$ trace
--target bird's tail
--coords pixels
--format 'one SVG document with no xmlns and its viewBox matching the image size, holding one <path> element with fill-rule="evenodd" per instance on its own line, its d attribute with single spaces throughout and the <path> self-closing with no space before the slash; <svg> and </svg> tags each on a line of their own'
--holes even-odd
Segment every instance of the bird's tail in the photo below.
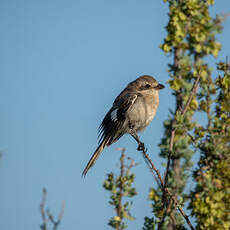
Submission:
<svg viewBox="0 0 230 230">
<path fill-rule="evenodd" d="M 94 164 L 98 158 L 105 147 L 106 146 L 106 142 L 105 140 L 101 142 L 101 143 L 96 150 L 92 156 L 87 164 L 87 165 L 84 170 L 82 174 L 82 176 L 84 176 L 85 177 L 88 171 Z"/>
</svg>

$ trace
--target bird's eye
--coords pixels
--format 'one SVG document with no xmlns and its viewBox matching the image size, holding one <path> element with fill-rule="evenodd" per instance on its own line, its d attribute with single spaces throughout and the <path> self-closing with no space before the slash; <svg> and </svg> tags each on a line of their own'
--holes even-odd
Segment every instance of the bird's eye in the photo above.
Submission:
<svg viewBox="0 0 230 230">
<path fill-rule="evenodd" d="M 150 88 L 152 86 L 150 84 L 146 84 L 145 87 L 146 88 Z"/>
</svg>

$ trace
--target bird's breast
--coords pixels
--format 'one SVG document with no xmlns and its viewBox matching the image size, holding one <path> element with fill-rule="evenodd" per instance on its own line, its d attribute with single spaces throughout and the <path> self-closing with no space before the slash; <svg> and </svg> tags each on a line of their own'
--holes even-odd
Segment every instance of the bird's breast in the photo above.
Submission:
<svg viewBox="0 0 230 230">
<path fill-rule="evenodd" d="M 158 97 L 153 97 L 147 96 L 149 97 L 138 97 L 134 104 L 133 105 L 128 112 L 128 120 L 132 125 L 133 129 L 138 132 L 139 131 L 141 131 L 149 125 L 153 119 L 155 115 L 159 104 Z M 131 129 L 130 132 L 132 131 Z"/>
</svg>

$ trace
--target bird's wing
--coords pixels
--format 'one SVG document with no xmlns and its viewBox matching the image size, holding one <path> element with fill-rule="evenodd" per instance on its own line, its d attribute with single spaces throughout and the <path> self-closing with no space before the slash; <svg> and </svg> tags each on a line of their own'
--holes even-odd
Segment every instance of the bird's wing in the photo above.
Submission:
<svg viewBox="0 0 230 230">
<path fill-rule="evenodd" d="M 126 92 L 128 93 L 123 94 L 121 93 L 116 99 L 113 104 L 113 106 L 106 115 L 101 124 L 99 128 L 99 134 L 100 138 L 99 143 L 101 143 L 101 141 L 106 141 L 107 145 L 109 145 L 113 143 L 119 139 L 124 133 L 122 127 L 124 123 L 126 117 L 126 113 L 132 106 L 136 100 L 138 96 L 136 93 Z"/>
<path fill-rule="evenodd" d="M 125 119 L 125 114 L 132 106 L 135 102 L 138 96 L 136 93 L 132 93 L 128 92 L 129 93 L 119 95 L 114 102 L 112 109 L 114 110 L 112 111 L 111 115 L 115 114 L 113 115 L 115 116 L 110 116 L 116 120 L 121 121 Z"/>
</svg>

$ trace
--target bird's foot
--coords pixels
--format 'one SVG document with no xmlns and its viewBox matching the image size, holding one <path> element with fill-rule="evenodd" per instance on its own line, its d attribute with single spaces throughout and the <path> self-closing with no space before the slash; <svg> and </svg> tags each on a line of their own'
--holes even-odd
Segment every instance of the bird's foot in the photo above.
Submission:
<svg viewBox="0 0 230 230">
<path fill-rule="evenodd" d="M 145 146 L 143 142 L 140 142 L 137 149 L 139 151 L 143 151 L 147 152 L 147 148 L 145 148 Z"/>
</svg>

